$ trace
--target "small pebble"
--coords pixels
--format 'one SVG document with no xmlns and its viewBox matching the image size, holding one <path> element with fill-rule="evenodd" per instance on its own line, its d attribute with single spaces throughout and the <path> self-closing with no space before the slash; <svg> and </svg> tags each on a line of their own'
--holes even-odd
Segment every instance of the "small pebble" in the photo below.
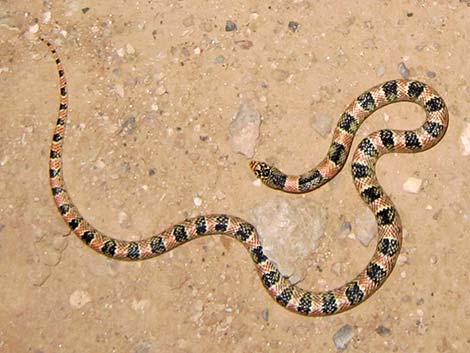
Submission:
<svg viewBox="0 0 470 353">
<path fill-rule="evenodd" d="M 76 308 L 80 308 L 87 304 L 87 303 L 91 302 L 91 298 L 90 296 L 86 291 L 76 290 L 71 295 L 69 299 L 69 302 L 72 307 Z"/>
<path fill-rule="evenodd" d="M 429 78 L 434 78 L 436 77 L 436 73 L 432 71 L 426 71 L 426 76 Z"/>
<path fill-rule="evenodd" d="M 261 314 L 263 319 L 266 321 L 269 321 L 269 311 L 270 310 L 267 309 L 263 310 Z"/>
<path fill-rule="evenodd" d="M 380 77 L 384 76 L 385 72 L 385 66 L 383 65 L 379 65 L 381 66 L 377 67 L 376 71 L 376 75 L 379 77 Z"/>
<path fill-rule="evenodd" d="M 85 7 L 81 9 L 82 13 L 85 14 L 91 9 L 89 7 Z"/>
<path fill-rule="evenodd" d="M 331 131 L 332 123 L 333 121 L 331 117 L 325 114 L 315 114 L 312 120 L 313 127 L 317 133 L 318 132 L 322 137 L 327 137 Z"/>
<path fill-rule="evenodd" d="M 335 345 L 338 350 L 341 351 L 346 350 L 347 346 L 351 340 L 354 336 L 354 332 L 352 327 L 347 324 L 343 326 L 334 334 L 333 339 Z"/>
<path fill-rule="evenodd" d="M 226 196 L 221 190 L 217 190 L 215 193 L 215 199 L 219 201 L 223 200 L 227 197 Z"/>
<path fill-rule="evenodd" d="M 125 55 L 125 49 L 123 48 L 118 48 L 116 51 L 117 55 L 120 57 L 124 57 Z"/>
<path fill-rule="evenodd" d="M 244 102 L 240 107 L 236 115 L 230 124 L 230 136 L 232 148 L 234 152 L 243 154 L 248 158 L 252 158 L 255 152 L 255 148 L 257 144 L 259 136 L 259 132 L 261 121 L 261 117 L 254 107 L 250 104 Z"/>
<path fill-rule="evenodd" d="M 226 20 L 225 31 L 229 32 L 237 30 L 237 25 L 233 21 L 229 20 L 227 22 Z"/>
<path fill-rule="evenodd" d="M 118 215 L 118 222 L 123 228 L 127 228 L 130 226 L 129 221 L 129 217 L 124 211 L 120 211 Z"/>
<path fill-rule="evenodd" d="M 42 20 L 43 24 L 48 24 L 50 22 L 51 18 L 51 12 L 49 11 L 45 12 L 44 12 L 42 16 Z"/>
<path fill-rule="evenodd" d="M 410 193 L 415 193 L 415 194 L 419 192 L 422 184 L 422 179 L 411 177 L 407 179 L 403 185 L 403 190 Z"/>
<path fill-rule="evenodd" d="M 299 23 L 295 21 L 291 21 L 288 23 L 288 27 L 292 32 L 296 32 L 297 31 L 299 27 Z"/>
<path fill-rule="evenodd" d="M 135 50 L 132 45 L 128 43 L 127 45 L 126 43 L 126 50 L 127 54 L 131 55 L 135 53 Z"/>
<path fill-rule="evenodd" d="M 32 33 L 37 33 L 39 29 L 39 24 L 35 23 L 37 24 L 35 24 L 29 27 L 29 32 Z"/>
<path fill-rule="evenodd" d="M 391 335 L 391 330 L 388 328 L 382 325 L 378 326 L 375 331 L 375 332 L 381 336 L 386 337 Z"/>
<path fill-rule="evenodd" d="M 351 233 L 352 229 L 352 226 L 350 222 L 348 221 L 343 220 L 340 225 L 339 230 L 338 237 L 343 238 L 344 238 Z"/>
<path fill-rule="evenodd" d="M 214 60 L 214 63 L 217 64 L 223 64 L 225 60 L 225 57 L 222 55 L 217 56 Z"/>
<path fill-rule="evenodd" d="M 437 256 L 433 255 L 430 257 L 430 263 L 433 265 L 437 264 L 438 261 Z"/>
<path fill-rule="evenodd" d="M 375 219 L 373 215 L 369 210 L 365 210 L 365 211 L 358 215 L 355 220 L 355 228 L 356 238 L 363 246 L 367 247 L 371 241 L 375 236 L 377 231 L 377 227 Z"/>
<path fill-rule="evenodd" d="M 200 207 L 202 204 L 202 199 L 199 197 L 194 197 L 193 200 L 193 202 L 196 207 Z"/>
<path fill-rule="evenodd" d="M 239 41 L 235 41 L 235 45 L 236 44 L 242 49 L 248 50 L 249 49 L 253 46 L 253 42 L 249 40 L 237 40 Z"/>
<path fill-rule="evenodd" d="M 404 62 L 400 62 L 397 67 L 398 69 L 398 71 L 403 78 L 408 79 L 410 74 L 409 70 L 406 66 Z"/>
</svg>

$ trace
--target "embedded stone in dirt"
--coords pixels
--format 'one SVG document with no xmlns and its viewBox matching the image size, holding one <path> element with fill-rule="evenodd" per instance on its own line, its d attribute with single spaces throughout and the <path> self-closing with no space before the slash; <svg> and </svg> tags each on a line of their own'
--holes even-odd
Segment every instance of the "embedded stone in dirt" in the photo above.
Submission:
<svg viewBox="0 0 470 353">
<path fill-rule="evenodd" d="M 260 116 L 251 104 L 245 103 L 241 105 L 239 110 L 235 117 L 230 124 L 231 145 L 234 152 L 243 154 L 248 158 L 252 158 L 255 152 L 255 147 L 256 147 L 259 135 L 259 129 L 261 122 Z"/>
</svg>

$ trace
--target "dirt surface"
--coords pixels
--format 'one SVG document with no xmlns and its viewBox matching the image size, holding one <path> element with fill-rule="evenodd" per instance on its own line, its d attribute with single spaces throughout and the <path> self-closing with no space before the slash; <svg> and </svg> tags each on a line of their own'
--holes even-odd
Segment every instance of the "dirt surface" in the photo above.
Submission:
<svg viewBox="0 0 470 353">
<path fill-rule="evenodd" d="M 187 1 L 4 1 L 0 1 L 0 190 L 0 352 L 135 352 L 337 352 L 339 337 L 347 341 L 346 352 L 466 352 L 470 351 L 469 249 L 467 232 L 470 217 L 469 158 L 464 148 L 470 137 L 470 99 L 468 54 L 470 33 L 468 1 Z M 100 230 L 119 238 L 140 239 L 193 215 L 224 212 L 253 220 L 253 209 L 276 198 L 303 198 L 327 210 L 326 232 L 311 256 L 315 260 L 301 286 L 313 289 L 333 288 L 352 278 L 368 262 L 376 243 L 365 246 L 356 238 L 359 217 L 368 212 L 355 191 L 348 167 L 329 185 L 305 196 L 285 195 L 256 184 L 248 166 L 248 158 L 232 149 L 229 125 L 243 103 L 250 103 L 262 117 L 255 157 L 273 162 L 287 173 L 302 173 L 325 155 L 332 135 L 318 133 L 318 121 L 336 121 L 345 106 L 366 89 L 384 81 L 406 75 L 429 83 L 444 97 L 451 114 L 451 125 L 441 144 L 421 154 L 385 156 L 378 165 L 379 179 L 398 207 L 405 229 L 404 249 L 397 268 L 377 294 L 350 312 L 327 318 L 307 318 L 290 313 L 274 302 L 262 287 L 248 254 L 238 242 L 215 236 L 196 240 L 156 259 L 137 263 L 118 262 L 97 254 L 72 235 L 55 207 L 48 184 L 49 145 L 58 104 L 57 71 L 45 46 L 34 40 L 39 33 L 57 45 L 69 80 L 70 112 L 64 155 L 67 187 L 84 216 Z M 425 115 L 418 106 L 404 103 L 382 108 L 359 129 L 360 138 L 380 128 L 412 129 L 420 125 Z M 404 191 L 404 183 L 413 176 L 423 182 L 417 194 Z M 352 226 L 348 235 L 338 236 L 340 225 Z"/>
</svg>

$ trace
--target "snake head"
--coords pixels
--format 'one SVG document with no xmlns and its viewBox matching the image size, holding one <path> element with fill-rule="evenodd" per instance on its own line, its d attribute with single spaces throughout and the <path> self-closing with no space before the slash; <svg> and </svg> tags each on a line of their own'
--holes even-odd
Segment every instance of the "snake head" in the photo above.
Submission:
<svg viewBox="0 0 470 353">
<path fill-rule="evenodd" d="M 250 167 L 254 173 L 256 177 L 262 180 L 268 179 L 270 176 L 272 171 L 271 167 L 264 162 L 251 161 L 250 163 Z"/>
</svg>

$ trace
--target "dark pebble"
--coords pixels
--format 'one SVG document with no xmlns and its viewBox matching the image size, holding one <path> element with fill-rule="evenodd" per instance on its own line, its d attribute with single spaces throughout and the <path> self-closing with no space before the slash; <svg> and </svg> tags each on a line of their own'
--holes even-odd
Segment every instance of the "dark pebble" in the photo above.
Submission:
<svg viewBox="0 0 470 353">
<path fill-rule="evenodd" d="M 134 117 L 132 117 L 127 119 L 122 123 L 121 128 L 123 130 L 131 131 L 134 130 L 136 127 L 136 118 Z"/>
<path fill-rule="evenodd" d="M 226 23 L 225 27 L 225 31 L 229 32 L 237 30 L 237 24 L 232 21 L 228 20 Z"/>
<path fill-rule="evenodd" d="M 299 23 L 295 21 L 290 21 L 288 25 L 288 27 L 292 32 L 296 32 L 299 26 Z"/>
<path fill-rule="evenodd" d="M 91 9 L 88 7 L 84 7 L 86 8 L 82 8 L 81 10 L 83 14 L 85 14 Z"/>
<path fill-rule="evenodd" d="M 150 168 L 152 169 L 149 169 L 148 174 L 150 176 L 154 176 L 156 174 L 156 170 L 154 168 Z"/>
<path fill-rule="evenodd" d="M 382 325 L 378 326 L 375 330 L 377 334 L 384 337 L 392 335 L 391 334 L 391 330 L 388 328 Z"/>
</svg>

